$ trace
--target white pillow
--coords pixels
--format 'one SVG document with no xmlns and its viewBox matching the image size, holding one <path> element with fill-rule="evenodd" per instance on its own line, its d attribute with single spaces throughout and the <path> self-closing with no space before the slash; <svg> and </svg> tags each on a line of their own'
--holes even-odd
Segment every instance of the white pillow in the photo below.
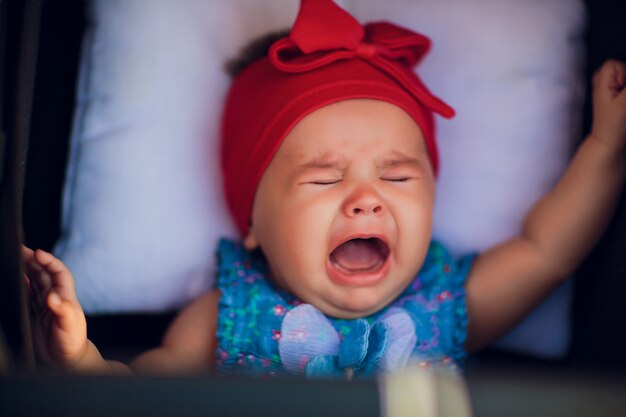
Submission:
<svg viewBox="0 0 626 417">
<path fill-rule="evenodd" d="M 90 26 L 86 29 L 63 210 L 63 234 L 54 251 L 74 271 L 80 300 L 87 313 L 164 311 L 178 308 L 211 286 L 214 272 L 214 250 L 219 236 L 237 236 L 222 197 L 218 150 L 220 109 L 229 81 L 222 69 L 224 62 L 250 40 L 269 31 L 290 27 L 297 12 L 297 0 L 172 1 L 168 0 L 90 0 Z M 355 0 L 338 2 L 363 22 L 388 19 L 430 36 L 435 47 L 418 70 L 433 91 L 454 106 L 458 114 L 452 121 L 438 122 L 442 164 L 435 225 L 436 236 L 458 254 L 486 247 L 516 233 L 526 210 L 555 180 L 565 164 L 578 129 L 581 88 L 582 33 L 585 9 L 579 0 L 390 0 Z M 559 319 L 558 329 L 566 329 L 567 297 L 551 315 Z M 522 336 L 525 349 L 543 336 Z"/>
</svg>

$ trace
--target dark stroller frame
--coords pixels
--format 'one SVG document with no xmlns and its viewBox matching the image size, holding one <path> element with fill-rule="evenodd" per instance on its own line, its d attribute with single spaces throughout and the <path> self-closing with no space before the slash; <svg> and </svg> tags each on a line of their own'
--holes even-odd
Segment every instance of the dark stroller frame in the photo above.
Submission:
<svg viewBox="0 0 626 417">
<path fill-rule="evenodd" d="M 21 243 L 50 250 L 59 234 L 60 202 L 74 101 L 75 85 L 82 33 L 86 24 L 85 0 L 0 0 L 0 117 L 0 376 L 33 371 L 35 365 L 22 280 Z M 623 306 L 623 298 L 626 293 L 626 198 L 622 198 L 617 214 L 602 241 L 580 269 L 575 283 L 574 330 L 570 355 L 559 361 L 547 362 L 518 355 L 488 351 L 475 359 L 478 370 L 486 363 L 544 366 L 553 369 L 598 371 L 626 379 L 626 310 Z M 599 2 L 588 0 L 587 58 L 588 76 L 607 58 L 626 59 L 626 4 L 619 1 Z M 121 346 L 137 351 L 157 344 L 165 327 L 173 316 L 165 314 L 158 316 L 131 316 L 89 317 L 90 337 L 115 356 Z M 363 384 L 354 389 L 344 389 L 341 383 L 328 392 L 333 414 L 340 412 L 339 403 L 332 400 L 340 396 L 370 396 L 374 401 L 358 409 L 362 416 L 377 408 L 376 384 Z M 217 394 L 227 392 L 227 387 L 242 383 L 220 381 L 211 385 Z M 310 412 L 320 414 L 329 412 L 319 404 L 311 404 Z M 248 388 L 254 399 L 258 397 L 259 384 L 250 383 Z M 293 385 L 293 399 L 306 400 L 298 391 L 299 382 Z M 587 102 L 584 131 L 588 131 L 591 111 Z M 70 378 L 65 382 L 77 388 L 83 383 Z M 183 386 L 197 388 L 198 381 L 188 380 Z M 211 408 L 215 409 L 219 395 L 211 395 Z M 0 379 L 0 399 L 3 387 L 9 386 Z M 141 325 L 141 336 L 132 330 Z M 42 376 L 34 385 L 46 383 Z M 113 336 L 113 328 L 122 329 Z M 33 384 L 28 380 L 17 383 Z"/>
</svg>

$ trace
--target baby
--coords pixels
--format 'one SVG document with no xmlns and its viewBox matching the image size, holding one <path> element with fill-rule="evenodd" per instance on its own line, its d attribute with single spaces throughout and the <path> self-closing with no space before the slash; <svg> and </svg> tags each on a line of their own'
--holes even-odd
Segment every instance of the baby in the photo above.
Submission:
<svg viewBox="0 0 626 417">
<path fill-rule="evenodd" d="M 169 327 L 160 347 L 142 354 L 128 366 L 104 359 L 87 337 L 85 317 L 76 296 L 71 271 L 49 253 L 23 248 L 33 308 L 36 351 L 41 359 L 64 369 L 93 372 L 192 372 L 215 369 L 223 373 L 241 372 L 263 374 L 295 373 L 314 376 L 371 375 L 378 371 L 401 369 L 411 357 L 453 364 L 501 336 L 575 270 L 606 228 L 624 184 L 626 148 L 626 65 L 610 60 L 595 75 L 593 92 L 594 126 L 557 185 L 530 210 L 520 235 L 480 254 L 453 260 L 441 244 L 431 239 L 436 178 L 439 166 L 432 113 L 451 118 L 453 110 L 431 93 L 411 70 L 431 45 L 426 37 L 388 23 L 360 24 L 331 1 L 305 0 L 290 35 L 274 42 L 266 55 L 248 64 L 235 78 L 226 104 L 222 134 L 222 162 L 227 203 L 243 238 L 242 244 L 225 240 L 219 242 L 217 287 L 187 306 Z"/>
</svg>

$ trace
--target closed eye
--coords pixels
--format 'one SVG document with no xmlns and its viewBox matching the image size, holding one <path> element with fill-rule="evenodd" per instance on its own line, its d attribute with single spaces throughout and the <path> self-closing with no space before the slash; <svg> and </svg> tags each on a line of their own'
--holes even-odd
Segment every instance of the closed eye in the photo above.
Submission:
<svg viewBox="0 0 626 417">
<path fill-rule="evenodd" d="M 405 182 L 411 179 L 411 177 L 382 177 L 381 179 L 385 181 L 392 182 Z"/>
<path fill-rule="evenodd" d="M 309 184 L 311 184 L 325 186 L 333 185 L 338 183 L 342 180 L 336 179 L 338 180 L 332 180 L 328 179 L 330 180 L 318 180 L 309 182 Z"/>
</svg>

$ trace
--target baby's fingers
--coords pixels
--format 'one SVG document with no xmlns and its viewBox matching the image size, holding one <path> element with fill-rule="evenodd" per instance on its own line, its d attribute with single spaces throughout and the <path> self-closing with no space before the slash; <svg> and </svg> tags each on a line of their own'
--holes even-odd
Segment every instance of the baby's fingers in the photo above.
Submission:
<svg viewBox="0 0 626 417">
<path fill-rule="evenodd" d="M 41 250 L 34 251 L 34 258 L 41 267 L 48 273 L 50 281 L 51 288 L 62 298 L 73 302 L 77 301 L 74 281 L 68 268 L 60 260 L 49 253 Z"/>
<path fill-rule="evenodd" d="M 79 304 L 68 300 L 64 299 L 55 292 L 50 292 L 47 298 L 47 306 L 52 314 L 53 330 L 60 331 L 57 335 L 63 339 L 62 345 L 68 344 L 73 345 L 72 340 L 77 339 L 78 345 L 86 335 L 84 331 L 85 327 L 85 321 L 83 312 Z"/>
<path fill-rule="evenodd" d="M 34 255 L 34 251 L 26 246 L 24 245 L 22 245 L 22 256 L 24 261 L 27 262 L 32 262 Z"/>
<path fill-rule="evenodd" d="M 626 91 L 624 87 L 626 86 L 626 65 L 620 61 L 612 60 L 607 60 L 596 73 L 594 76 L 594 85 L 595 95 L 600 99 L 611 99 L 617 96 L 626 96 Z"/>
<path fill-rule="evenodd" d="M 71 301 L 65 300 L 55 292 L 51 292 L 48 294 L 46 302 L 48 307 L 55 317 L 54 319 L 59 327 L 64 330 L 66 329 L 70 329 L 74 323 L 77 310 L 77 306 L 73 303 Z"/>
<path fill-rule="evenodd" d="M 47 302 L 49 310 L 52 314 L 52 319 L 50 331 L 50 339 L 52 348 L 51 352 L 54 358 L 62 363 L 70 363 L 75 361 L 84 345 L 86 340 L 86 324 L 84 315 L 79 304 L 62 298 L 56 292 L 52 291 L 47 298 Z"/>
<path fill-rule="evenodd" d="M 51 274 L 56 273 L 62 273 L 67 271 L 67 267 L 57 258 L 52 254 L 39 249 L 34 252 L 34 259 Z"/>
<path fill-rule="evenodd" d="M 50 275 L 33 261 L 31 262 L 25 262 L 25 273 L 23 278 L 27 289 L 27 293 L 29 297 L 30 303 L 34 308 L 34 312 L 38 314 L 42 312 L 46 307 L 46 298 L 50 289 L 52 287 Z"/>
</svg>

